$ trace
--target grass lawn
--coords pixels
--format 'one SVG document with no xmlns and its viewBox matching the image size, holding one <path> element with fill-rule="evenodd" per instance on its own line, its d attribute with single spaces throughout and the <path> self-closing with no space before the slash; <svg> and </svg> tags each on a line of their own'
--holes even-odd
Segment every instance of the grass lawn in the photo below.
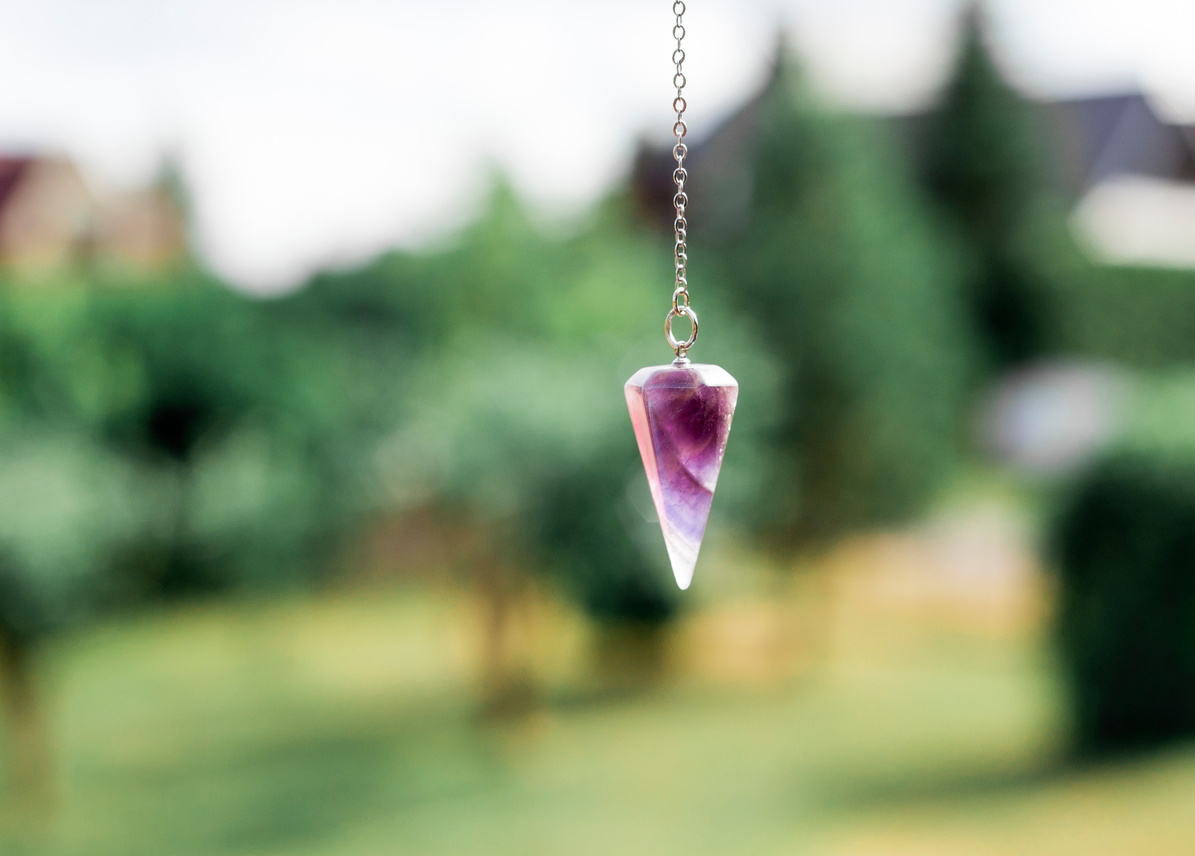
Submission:
<svg viewBox="0 0 1195 856">
<path fill-rule="evenodd" d="M 679 667 L 677 677 L 651 693 L 618 697 L 588 691 L 567 620 L 547 624 L 537 644 L 558 654 L 540 710 L 517 722 L 487 723 L 477 717 L 471 606 L 459 593 L 388 591 L 331 595 L 266 604 L 212 605 L 121 622 L 58 642 L 46 654 L 47 691 L 59 752 L 61 792 L 55 818 L 40 822 L 8 810 L 5 853 L 98 856 L 453 854 L 851 854 L 1083 854 L 1195 854 L 1195 745 L 1115 764 L 1079 768 L 1063 763 L 1058 695 L 1037 630 L 968 630 L 966 621 L 942 621 L 839 603 L 826 656 L 793 675 L 739 681 L 703 678 L 700 668 Z M 728 622 L 712 603 L 690 622 Z M 751 625 L 754 606 L 737 603 L 735 619 Z"/>
</svg>

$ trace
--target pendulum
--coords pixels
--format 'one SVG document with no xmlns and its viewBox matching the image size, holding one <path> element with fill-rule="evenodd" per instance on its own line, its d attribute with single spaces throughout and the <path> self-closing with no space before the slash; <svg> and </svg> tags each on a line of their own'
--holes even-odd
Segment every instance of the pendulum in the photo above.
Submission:
<svg viewBox="0 0 1195 856">
<path fill-rule="evenodd" d="M 677 164 L 674 170 L 675 287 L 671 307 L 665 319 L 665 336 L 676 357 L 670 365 L 642 368 L 624 385 L 628 408 L 675 579 L 682 590 L 689 588 L 704 534 L 736 404 L 739 385 L 730 374 L 718 366 L 690 363 L 687 354 L 698 336 L 698 319 L 690 305 L 687 281 L 686 156 L 684 111 L 687 105 L 683 93 L 686 80 L 682 68 L 685 55 L 681 45 L 685 33 L 682 18 L 685 8 L 684 0 L 674 0 L 674 35 L 677 45 L 673 53 L 676 119 L 672 130 L 677 140 L 672 151 Z M 673 337 L 672 322 L 682 315 L 692 325 L 688 338 L 682 341 Z"/>
<path fill-rule="evenodd" d="M 665 319 L 665 336 L 676 357 L 670 365 L 641 368 L 626 383 L 625 392 L 631 419 L 675 579 L 682 590 L 689 588 L 706 526 L 737 399 L 738 385 L 734 378 L 719 366 L 691 363 L 686 355 L 699 334 L 697 316 L 690 306 L 687 282 L 686 156 L 684 111 L 687 105 L 682 92 L 686 83 L 682 68 L 685 55 L 681 45 L 685 32 L 682 19 L 685 8 L 684 0 L 675 0 L 673 34 L 677 44 L 674 54 L 676 96 L 672 105 L 676 113 L 673 180 L 675 184 L 675 287 L 671 307 Z M 674 319 L 684 316 L 692 327 L 685 341 L 675 339 L 672 328 Z"/>
<path fill-rule="evenodd" d="M 670 365 L 643 368 L 628 380 L 625 391 L 633 425 L 674 575 L 681 590 L 689 588 L 703 537 L 737 399 L 738 385 L 730 374 L 718 366 L 689 363 L 683 356 Z"/>
</svg>

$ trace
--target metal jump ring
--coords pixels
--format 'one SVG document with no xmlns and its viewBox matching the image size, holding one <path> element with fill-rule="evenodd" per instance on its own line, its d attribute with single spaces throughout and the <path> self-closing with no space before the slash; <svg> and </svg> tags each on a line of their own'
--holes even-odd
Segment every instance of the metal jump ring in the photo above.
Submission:
<svg viewBox="0 0 1195 856">
<path fill-rule="evenodd" d="M 698 330 L 698 320 L 696 315 L 687 304 L 678 309 L 672 308 L 666 317 L 665 326 L 665 332 L 668 343 L 675 353 L 679 356 L 693 346 L 697 338 Z M 676 340 L 672 333 L 672 322 L 674 318 L 683 315 L 691 321 L 692 329 L 688 339 L 682 342 Z"/>
</svg>

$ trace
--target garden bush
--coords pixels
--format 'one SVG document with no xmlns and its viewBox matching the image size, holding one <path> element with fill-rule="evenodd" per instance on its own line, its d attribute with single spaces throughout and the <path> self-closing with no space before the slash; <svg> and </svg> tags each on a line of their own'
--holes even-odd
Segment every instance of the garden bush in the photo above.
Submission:
<svg viewBox="0 0 1195 856">
<path fill-rule="evenodd" d="M 1195 364 L 1195 271 L 1142 267 L 1092 265 L 1082 275 L 1060 279 L 1054 286 L 1052 297 L 1059 321 L 1055 329 L 1053 349 L 1067 354 L 1098 357 L 1145 369 L 1162 369 Z"/>
<path fill-rule="evenodd" d="M 1059 650 L 1072 701 L 1076 739 L 1080 750 L 1097 751 L 1151 743 L 1195 733 L 1195 450 L 1135 445 L 1111 451 L 1081 478 L 1053 526 L 1052 547 L 1059 574 L 1059 596 L 1056 621 Z"/>
</svg>

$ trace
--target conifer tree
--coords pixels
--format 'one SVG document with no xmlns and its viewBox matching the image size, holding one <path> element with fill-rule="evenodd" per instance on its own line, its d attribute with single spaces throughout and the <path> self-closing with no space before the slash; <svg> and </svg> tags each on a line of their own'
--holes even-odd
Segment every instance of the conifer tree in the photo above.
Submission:
<svg viewBox="0 0 1195 856">
<path fill-rule="evenodd" d="M 938 488 L 954 457 L 960 392 L 968 355 L 952 274 L 904 163 L 877 123 L 832 113 L 811 102 L 789 58 L 782 56 L 774 81 L 758 105 L 750 155 L 751 194 L 747 217 L 720 237 L 726 299 L 745 309 L 781 373 L 768 488 L 756 516 L 782 545 L 815 545 L 860 527 L 894 522 L 917 514 Z M 740 378 L 749 408 L 748 379 Z M 721 210 L 716 199 L 707 208 Z"/>
<path fill-rule="evenodd" d="M 956 236 L 964 266 L 964 296 L 973 330 L 982 347 L 989 367 L 999 369 L 1041 354 L 1050 344 L 1049 273 L 1039 251 L 1044 242 L 1031 236 L 1045 193 L 1042 129 L 1037 124 L 1032 106 L 1004 80 L 986 45 L 983 9 L 976 4 L 965 12 L 962 42 L 956 67 L 939 107 L 929 118 L 922 150 L 924 182 L 938 209 L 944 230 Z M 1062 230 L 1049 229 L 1051 237 Z"/>
</svg>

